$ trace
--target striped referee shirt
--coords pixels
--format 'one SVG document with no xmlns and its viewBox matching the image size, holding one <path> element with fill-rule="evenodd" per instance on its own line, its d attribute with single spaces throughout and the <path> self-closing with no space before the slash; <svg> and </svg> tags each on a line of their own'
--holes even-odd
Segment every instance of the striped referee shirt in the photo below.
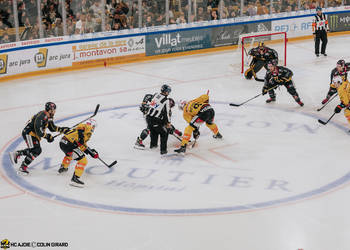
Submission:
<svg viewBox="0 0 350 250">
<path fill-rule="evenodd" d="M 313 24 L 312 22 L 312 27 L 313 33 L 318 30 L 324 30 L 329 31 L 328 21 L 326 16 L 323 12 L 320 17 L 317 13 L 314 17 Z"/>
</svg>

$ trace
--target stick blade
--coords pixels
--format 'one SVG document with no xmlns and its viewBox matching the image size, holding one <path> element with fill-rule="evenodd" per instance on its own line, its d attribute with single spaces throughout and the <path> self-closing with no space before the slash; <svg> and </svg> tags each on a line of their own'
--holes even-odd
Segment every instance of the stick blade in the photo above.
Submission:
<svg viewBox="0 0 350 250">
<path fill-rule="evenodd" d="M 117 160 L 116 160 L 109 165 L 107 166 L 110 168 L 114 166 L 117 162 Z"/>
<path fill-rule="evenodd" d="M 241 105 L 239 104 L 230 103 L 229 105 L 231 106 L 238 107 Z"/>
<path fill-rule="evenodd" d="M 97 104 L 97 105 L 94 112 L 93 116 L 95 116 L 97 113 L 100 107 L 100 104 Z"/>
<path fill-rule="evenodd" d="M 322 125 L 326 125 L 328 123 L 323 121 L 319 119 L 318 118 L 318 122 L 322 124 Z"/>
</svg>

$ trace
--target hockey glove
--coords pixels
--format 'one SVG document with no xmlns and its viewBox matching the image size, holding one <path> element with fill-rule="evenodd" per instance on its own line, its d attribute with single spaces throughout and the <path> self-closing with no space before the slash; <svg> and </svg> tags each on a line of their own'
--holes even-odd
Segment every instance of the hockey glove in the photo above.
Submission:
<svg viewBox="0 0 350 250">
<path fill-rule="evenodd" d="M 147 113 L 149 109 L 149 105 L 147 104 L 143 104 L 140 106 L 140 110 L 143 114 L 147 114 Z"/>
<path fill-rule="evenodd" d="M 262 95 L 265 95 L 268 91 L 268 87 L 265 85 L 264 84 L 262 91 Z"/>
<path fill-rule="evenodd" d="M 44 138 L 50 143 L 54 141 L 54 137 L 50 134 L 46 134 Z"/>
<path fill-rule="evenodd" d="M 200 134 L 199 130 L 197 129 L 196 128 L 193 132 L 193 138 L 196 140 L 199 138 Z"/>
<path fill-rule="evenodd" d="M 334 113 L 340 113 L 340 111 L 346 106 L 342 103 L 338 105 L 337 105 L 334 111 Z"/>
<path fill-rule="evenodd" d="M 65 134 L 71 129 L 68 127 L 59 127 L 58 130 L 58 132 Z"/>
<path fill-rule="evenodd" d="M 167 127 L 167 133 L 169 134 L 173 134 L 175 130 L 175 128 L 172 124 L 168 129 Z"/>
<path fill-rule="evenodd" d="M 90 155 L 92 157 L 96 159 L 97 158 L 99 158 L 98 152 L 94 149 L 92 149 L 88 147 L 87 148 L 85 151 L 85 153 Z"/>
</svg>

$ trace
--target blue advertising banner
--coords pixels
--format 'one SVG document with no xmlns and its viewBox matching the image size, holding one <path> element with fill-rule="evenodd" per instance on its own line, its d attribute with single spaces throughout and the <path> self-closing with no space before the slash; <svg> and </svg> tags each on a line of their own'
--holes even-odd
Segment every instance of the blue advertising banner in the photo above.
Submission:
<svg viewBox="0 0 350 250">
<path fill-rule="evenodd" d="M 203 49 L 211 47 L 211 29 L 197 29 L 199 30 L 178 31 L 170 32 L 148 35 L 146 37 L 146 56 L 151 56 L 156 55 L 173 53 L 186 51 Z"/>
</svg>

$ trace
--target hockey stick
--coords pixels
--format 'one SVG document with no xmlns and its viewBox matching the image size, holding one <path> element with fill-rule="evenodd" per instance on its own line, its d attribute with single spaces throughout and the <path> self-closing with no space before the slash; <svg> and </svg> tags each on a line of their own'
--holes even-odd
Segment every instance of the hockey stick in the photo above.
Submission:
<svg viewBox="0 0 350 250">
<path fill-rule="evenodd" d="M 116 164 L 117 162 L 117 160 L 114 161 L 110 164 L 109 165 L 99 157 L 98 158 L 103 164 L 109 168 L 110 168 Z"/>
<path fill-rule="evenodd" d="M 262 93 L 259 94 L 255 96 L 240 104 L 237 104 L 231 103 L 228 105 L 238 107 L 258 97 L 264 94 Z M 267 90 L 266 89 L 266 93 L 269 91 L 278 87 L 278 85 L 275 86 Z"/>
<path fill-rule="evenodd" d="M 338 94 L 338 93 L 335 95 L 325 103 L 322 107 L 317 109 L 317 111 L 320 111 L 321 110 L 333 100 Z"/>
<path fill-rule="evenodd" d="M 97 113 L 99 109 L 100 105 L 101 104 L 97 104 L 97 105 L 93 114 L 94 115 L 92 115 L 76 124 L 68 129 L 70 129 L 70 130 L 77 126 L 81 123 L 82 123 L 95 116 L 96 116 Z M 56 137 L 62 134 L 62 132 L 60 132 L 60 133 L 54 136 L 53 138 L 57 138 Z"/>
<path fill-rule="evenodd" d="M 320 119 L 318 119 L 318 122 L 324 125 L 325 125 L 333 118 L 336 113 L 334 112 L 330 118 L 325 122 Z"/>
</svg>

